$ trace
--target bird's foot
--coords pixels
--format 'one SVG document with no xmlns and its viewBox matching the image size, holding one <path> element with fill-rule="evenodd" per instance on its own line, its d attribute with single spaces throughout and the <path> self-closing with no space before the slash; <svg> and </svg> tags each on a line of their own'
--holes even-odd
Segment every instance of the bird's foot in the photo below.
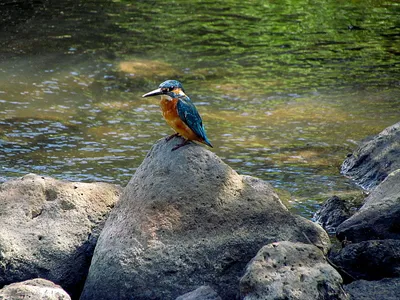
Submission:
<svg viewBox="0 0 400 300">
<path fill-rule="evenodd" d="M 165 139 L 166 141 L 167 142 L 171 140 L 173 138 L 179 136 L 178 132 L 177 134 L 176 132 L 175 134 L 173 134 L 169 136 Z"/>
<path fill-rule="evenodd" d="M 183 143 L 179 144 L 176 145 L 176 146 L 172 148 L 171 152 L 176 150 L 186 145 L 190 142 L 189 140 L 185 140 Z"/>
</svg>

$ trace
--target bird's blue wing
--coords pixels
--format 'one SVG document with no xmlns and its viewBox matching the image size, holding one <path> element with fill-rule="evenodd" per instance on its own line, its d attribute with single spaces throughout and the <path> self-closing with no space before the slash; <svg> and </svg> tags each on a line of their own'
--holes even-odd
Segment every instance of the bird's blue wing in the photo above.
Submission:
<svg viewBox="0 0 400 300">
<path fill-rule="evenodd" d="M 177 109 L 179 116 L 184 123 L 198 136 L 204 140 L 208 141 L 202 122 L 202 120 L 196 108 L 189 98 L 187 96 L 185 97 L 179 98 L 178 102 L 177 103 Z"/>
</svg>

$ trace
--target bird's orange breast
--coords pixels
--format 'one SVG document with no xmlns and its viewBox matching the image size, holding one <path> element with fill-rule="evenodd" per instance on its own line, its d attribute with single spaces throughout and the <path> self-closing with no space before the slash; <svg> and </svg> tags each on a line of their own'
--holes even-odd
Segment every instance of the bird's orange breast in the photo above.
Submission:
<svg viewBox="0 0 400 300">
<path fill-rule="evenodd" d="M 180 119 L 176 106 L 178 102 L 177 98 L 170 100 L 163 98 L 160 102 L 161 109 L 163 114 L 163 116 L 166 121 L 175 131 L 186 139 L 200 141 L 199 137 Z"/>
</svg>

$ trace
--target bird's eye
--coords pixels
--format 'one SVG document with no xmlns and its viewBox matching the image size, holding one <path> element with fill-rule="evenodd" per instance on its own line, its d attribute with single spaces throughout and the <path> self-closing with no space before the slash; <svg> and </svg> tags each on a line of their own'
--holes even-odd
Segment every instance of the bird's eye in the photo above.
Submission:
<svg viewBox="0 0 400 300">
<path fill-rule="evenodd" d="M 173 86 L 169 87 L 169 91 L 173 91 L 175 88 L 176 87 Z"/>
</svg>

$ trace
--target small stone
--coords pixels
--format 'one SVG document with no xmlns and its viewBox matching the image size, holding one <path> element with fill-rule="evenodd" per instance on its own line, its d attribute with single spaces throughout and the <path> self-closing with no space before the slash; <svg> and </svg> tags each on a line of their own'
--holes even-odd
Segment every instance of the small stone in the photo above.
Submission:
<svg viewBox="0 0 400 300">
<path fill-rule="evenodd" d="M 50 281 L 39 278 L 29 280 L 8 285 L 4 286 L 0 291 L 0 299 L 9 300 L 15 300 L 28 299 L 37 300 L 41 299 L 50 300 L 71 300 L 70 296 L 58 285 L 55 284 Z"/>
<path fill-rule="evenodd" d="M 350 217 L 350 213 L 343 200 L 336 196 L 334 196 L 328 199 L 327 199 L 321 207 L 315 214 L 313 219 L 324 228 L 327 232 L 332 234 L 336 232 L 336 228 L 343 222 Z"/>
<path fill-rule="evenodd" d="M 176 300 L 222 300 L 216 292 L 209 286 L 202 286 L 191 292 L 185 294 L 176 298 Z"/>
</svg>

